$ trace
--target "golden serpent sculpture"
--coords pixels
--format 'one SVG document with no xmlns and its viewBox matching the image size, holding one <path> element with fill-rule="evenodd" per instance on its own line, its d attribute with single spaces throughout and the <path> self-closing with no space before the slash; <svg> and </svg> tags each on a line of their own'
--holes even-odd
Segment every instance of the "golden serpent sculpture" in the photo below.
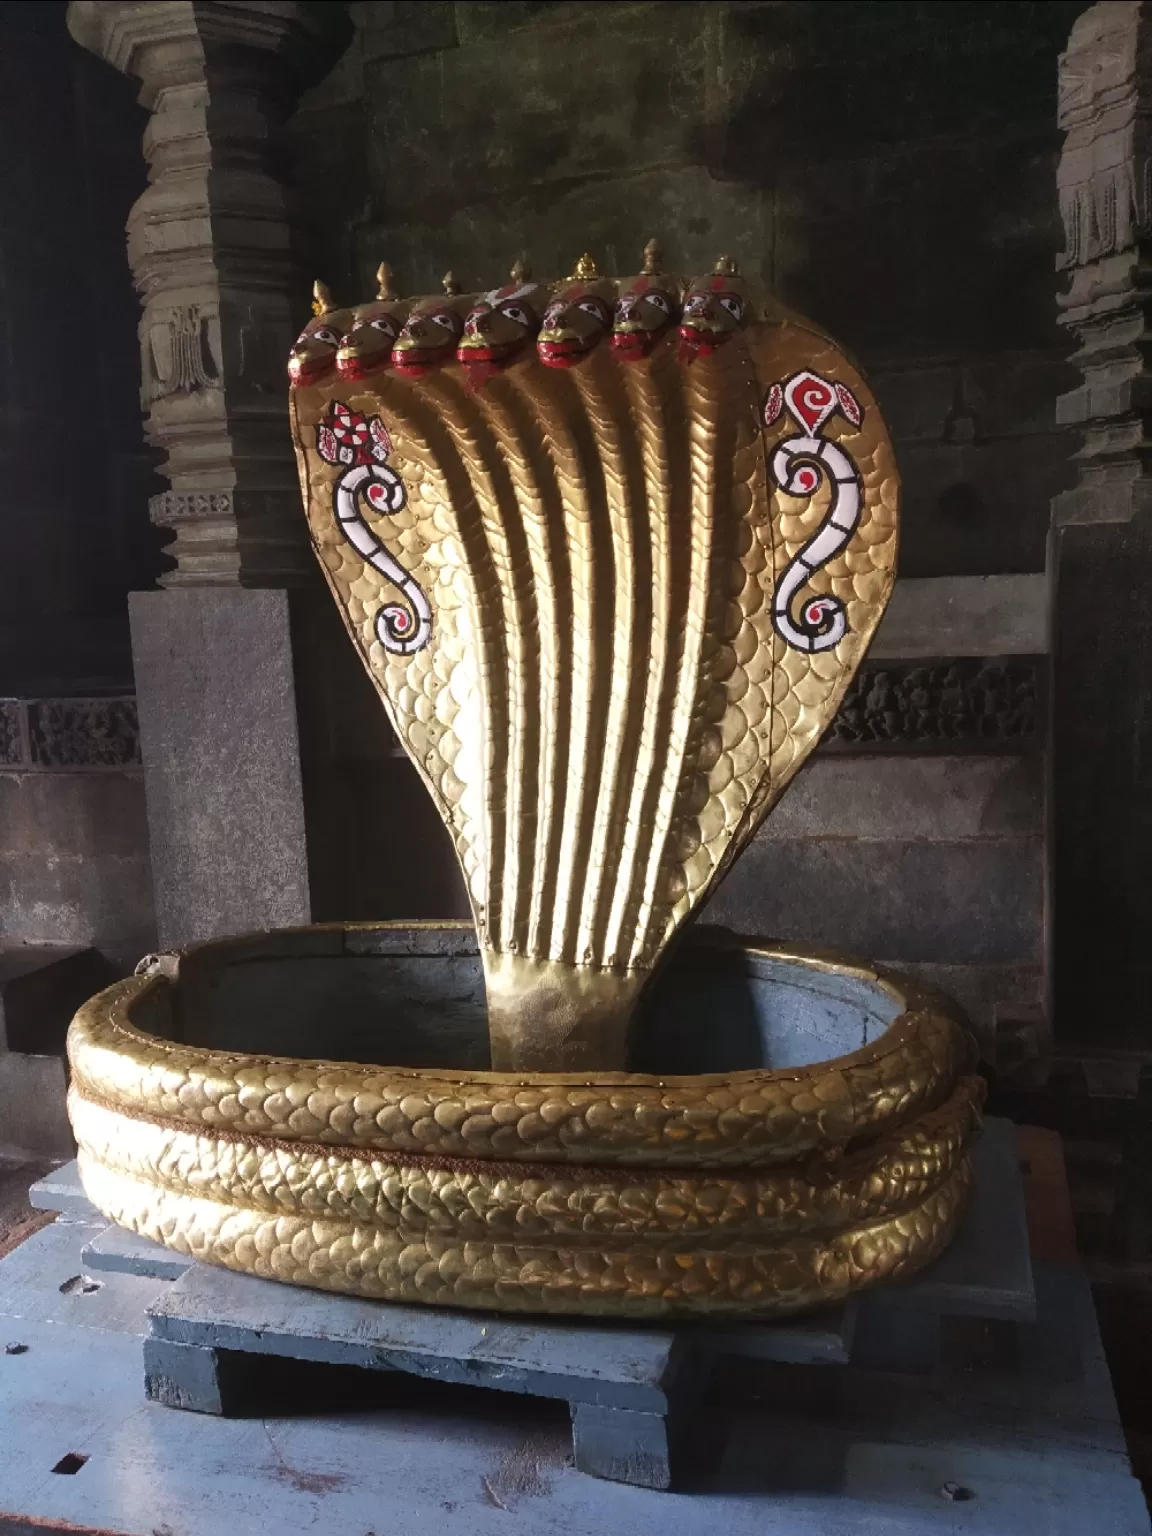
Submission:
<svg viewBox="0 0 1152 1536">
<path fill-rule="evenodd" d="M 728 260 L 691 282 L 662 272 L 652 244 L 635 279 L 606 280 L 586 256 L 560 284 L 535 283 L 521 263 L 503 288 L 464 296 L 449 275 L 442 298 L 400 299 L 385 267 L 374 302 L 341 312 L 318 284 L 316 316 L 292 349 L 293 416 L 307 516 L 321 566 L 389 716 L 453 835 L 474 910 L 493 1070 L 396 1067 L 282 1057 L 197 1043 L 206 983 L 272 939 L 201 945 L 101 994 L 79 1012 L 70 1036 L 71 1110 L 86 1191 L 111 1219 L 196 1256 L 261 1275 L 384 1299 L 516 1310 L 646 1317 L 795 1311 L 917 1267 L 941 1251 L 964 1211 L 982 1090 L 961 1018 L 945 998 L 865 966 L 776 946 L 737 946 L 732 952 L 810 979 L 834 977 L 890 999 L 892 1016 L 848 1054 L 786 1067 L 666 1076 L 630 1071 L 635 1010 L 675 938 L 747 842 L 829 723 L 881 616 L 894 577 L 898 486 L 888 437 L 865 380 L 819 329 L 762 307 Z M 302 930 L 295 943 L 348 952 L 357 929 Z"/>
</svg>

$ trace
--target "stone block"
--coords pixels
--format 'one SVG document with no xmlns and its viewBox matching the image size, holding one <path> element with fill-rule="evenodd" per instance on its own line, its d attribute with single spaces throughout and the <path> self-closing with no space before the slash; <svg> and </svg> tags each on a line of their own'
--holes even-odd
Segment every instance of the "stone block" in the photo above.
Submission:
<svg viewBox="0 0 1152 1536">
<path fill-rule="evenodd" d="M 145 1395 L 148 1400 L 165 1407 L 219 1416 L 228 1412 L 228 1395 L 221 1351 L 146 1337 L 143 1344 Z"/>
<path fill-rule="evenodd" d="M 87 1198 L 80 1180 L 77 1162 L 73 1158 L 39 1180 L 29 1188 L 29 1203 L 34 1210 L 57 1212 L 69 1220 L 95 1225 L 101 1229 L 107 1221 Z"/>
<path fill-rule="evenodd" d="M 159 941 L 166 948 L 238 931 L 308 922 L 309 894 L 287 595 L 280 591 L 206 587 L 133 594 L 130 603 Z"/>
<path fill-rule="evenodd" d="M 1049 582 L 1043 573 L 1034 574 L 899 579 L 868 654 L 873 660 L 939 657 L 990 657 L 1046 654 L 1049 648 Z"/>
<path fill-rule="evenodd" d="M 1039 961 L 1043 950 L 1044 860 L 1042 840 L 1026 837 L 932 843 L 846 839 L 775 839 L 762 833 L 754 839 L 706 907 L 704 920 L 726 926 L 739 933 L 828 946 L 859 955 L 941 963 Z"/>
<path fill-rule="evenodd" d="M 38 853 L 6 854 L 0 850 L 0 910 L 6 939 L 29 943 L 56 942 L 72 945 L 97 945 L 117 966 L 129 968 L 141 954 L 156 946 L 149 865 L 146 858 L 99 857 Z"/>
<path fill-rule="evenodd" d="M 104 856 L 148 860 L 148 836 L 143 779 L 140 771 L 0 773 L 0 825 L 3 829 L 3 851 L 8 854 L 33 854 L 46 859 L 73 856 L 96 858 Z"/>
<path fill-rule="evenodd" d="M 117 978 L 115 969 L 95 949 L 71 949 L 65 946 L 26 945 L 0 948 L 0 1049 L 40 1055 L 62 1054 L 67 1027 L 76 1009 L 97 991 Z"/>
<path fill-rule="evenodd" d="M 847 838 L 874 841 L 906 840 L 930 843 L 1001 837 L 1042 836 L 1044 828 L 1043 765 L 1037 757 L 924 755 L 831 757 L 817 755 L 804 766 L 767 819 L 759 836 L 767 840 Z"/>
<path fill-rule="evenodd" d="M 86 1270 L 98 1273 L 103 1272 L 130 1274 L 140 1277 L 167 1280 L 179 1279 L 196 1261 L 189 1257 L 116 1226 L 111 1226 L 85 1243 L 81 1256 Z"/>
<path fill-rule="evenodd" d="M 672 1451 L 668 1421 L 665 1416 L 580 1403 L 572 1405 L 573 1446 L 575 1466 L 581 1471 L 602 1479 L 665 1491 L 672 1483 Z"/>
<path fill-rule="evenodd" d="M 0 1153 L 38 1158 L 70 1158 L 75 1154 L 75 1146 L 66 1110 L 67 1081 L 65 1063 L 60 1057 L 9 1052 L 0 1054 Z"/>
</svg>

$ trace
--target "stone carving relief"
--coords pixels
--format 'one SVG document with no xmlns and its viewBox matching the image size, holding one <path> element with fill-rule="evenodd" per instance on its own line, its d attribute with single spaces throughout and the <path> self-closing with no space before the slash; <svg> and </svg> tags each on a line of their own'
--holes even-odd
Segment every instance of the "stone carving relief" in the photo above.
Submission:
<svg viewBox="0 0 1152 1536">
<path fill-rule="evenodd" d="M 142 326 L 144 341 L 142 367 L 144 405 L 175 394 L 220 387 L 222 375 L 222 345 L 219 313 L 214 310 L 203 311 L 198 304 L 188 304 L 146 315 Z"/>
<path fill-rule="evenodd" d="M 825 740 L 825 747 L 839 751 L 912 750 L 985 751 L 998 745 L 1012 751 L 1040 749 L 1041 690 L 1037 663 L 1031 660 L 997 661 L 972 659 L 930 664 L 866 664 L 853 680 Z"/>
<path fill-rule="evenodd" d="M 21 723 L 21 702 L 14 699 L 0 699 L 0 766 L 17 766 L 23 761 L 23 749 Z"/>
<path fill-rule="evenodd" d="M 107 699 L 41 699 L 28 702 L 28 724 L 32 766 L 54 768 L 119 768 L 137 765 L 141 761 L 136 699 L 120 697 Z"/>
</svg>

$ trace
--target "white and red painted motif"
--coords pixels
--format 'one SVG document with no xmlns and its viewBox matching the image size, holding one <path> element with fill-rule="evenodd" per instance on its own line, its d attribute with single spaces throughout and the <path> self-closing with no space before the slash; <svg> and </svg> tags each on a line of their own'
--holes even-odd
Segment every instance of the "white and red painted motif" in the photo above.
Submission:
<svg viewBox="0 0 1152 1536">
<path fill-rule="evenodd" d="M 863 499 L 857 466 L 841 442 L 832 442 L 822 434 L 830 418 L 839 413 L 856 429 L 863 423 L 863 410 L 850 388 L 805 370 L 770 386 L 763 405 L 764 426 L 773 427 L 785 412 L 801 427 L 801 433 L 781 440 L 772 451 L 769 468 L 778 488 L 787 495 L 801 497 L 814 495 L 826 478 L 833 491 L 829 512 L 817 530 L 785 568 L 774 593 L 772 617 L 775 629 L 790 646 L 809 653 L 833 649 L 848 631 L 847 617 L 843 602 L 833 595 L 811 597 L 801 602 L 797 613 L 793 607 L 800 590 L 848 544 L 859 523 Z"/>
<path fill-rule="evenodd" d="M 361 498 L 374 511 L 382 515 L 394 515 L 407 505 L 407 493 L 402 478 L 386 464 L 393 449 L 391 437 L 379 416 L 367 417 L 337 400 L 317 426 L 317 450 L 325 462 L 343 468 L 334 488 L 334 508 L 343 535 L 358 553 L 400 590 L 407 602 L 384 604 L 375 618 L 375 633 L 382 647 L 391 654 L 409 655 L 425 647 L 431 635 L 432 613 L 423 588 L 384 547 L 363 518 L 359 505 Z"/>
</svg>

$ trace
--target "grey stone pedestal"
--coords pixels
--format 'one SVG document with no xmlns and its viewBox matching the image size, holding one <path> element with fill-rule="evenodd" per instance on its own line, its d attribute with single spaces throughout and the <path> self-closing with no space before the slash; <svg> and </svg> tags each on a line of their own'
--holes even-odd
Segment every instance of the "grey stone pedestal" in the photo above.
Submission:
<svg viewBox="0 0 1152 1536">
<path fill-rule="evenodd" d="M 251 929 L 308 923 L 311 913 L 287 592 L 206 586 L 132 595 L 131 620 L 159 941 L 164 948 Z"/>
</svg>

